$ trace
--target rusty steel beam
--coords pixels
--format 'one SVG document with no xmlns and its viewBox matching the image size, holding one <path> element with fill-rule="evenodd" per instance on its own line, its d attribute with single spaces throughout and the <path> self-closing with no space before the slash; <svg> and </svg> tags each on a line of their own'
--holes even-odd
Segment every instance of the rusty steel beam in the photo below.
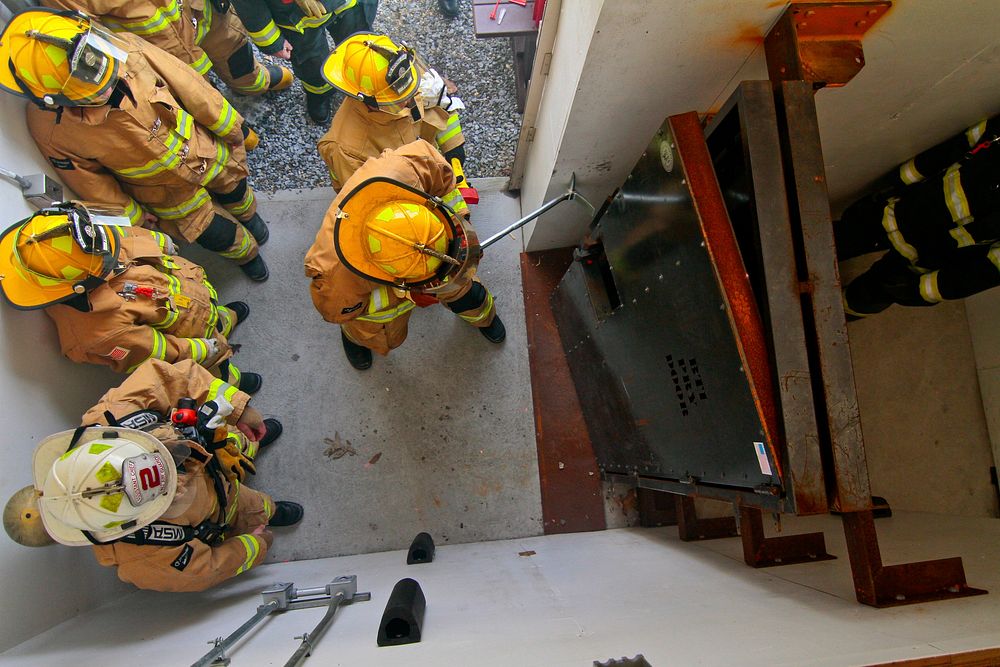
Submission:
<svg viewBox="0 0 1000 667">
<path fill-rule="evenodd" d="M 742 505 L 739 510 L 740 533 L 742 540 L 745 564 L 757 568 L 778 566 L 835 559 L 836 557 L 826 551 L 824 534 L 819 532 L 771 537 L 766 537 L 764 531 L 762 513 L 759 509 Z"/>
<path fill-rule="evenodd" d="M 967 583 L 961 557 L 956 557 L 885 566 L 882 562 L 872 511 L 844 513 L 842 519 L 858 602 L 876 607 L 889 607 L 986 594 L 986 590 L 970 587 Z"/>
<path fill-rule="evenodd" d="M 861 38 L 892 6 L 888 0 L 863 2 L 792 2 L 766 36 L 764 44 L 769 77 L 774 82 L 792 80 L 808 81 L 814 88 L 844 86 L 863 68 L 865 62 Z"/>
<path fill-rule="evenodd" d="M 673 494 L 638 487 L 636 490 L 640 525 L 644 527 L 656 527 L 678 525 L 677 512 Z"/>
</svg>

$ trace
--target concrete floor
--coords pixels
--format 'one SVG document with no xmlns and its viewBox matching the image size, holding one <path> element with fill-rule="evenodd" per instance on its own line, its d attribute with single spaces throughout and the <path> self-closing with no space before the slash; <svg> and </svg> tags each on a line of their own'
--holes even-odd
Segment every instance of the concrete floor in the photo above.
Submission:
<svg viewBox="0 0 1000 667">
<path fill-rule="evenodd" d="M 406 667 L 450 665 L 575 667 L 642 653 L 652 665 L 862 665 L 998 646 L 1000 637 L 1000 524 L 990 519 L 903 513 L 877 523 L 886 563 L 963 555 L 969 583 L 992 591 L 989 595 L 886 609 L 866 608 L 855 601 L 840 521 L 830 516 L 787 521 L 789 531 L 823 530 L 835 560 L 755 570 L 743 564 L 739 538 L 681 543 L 674 528 L 613 530 L 439 547 L 433 563 L 407 567 L 403 551 L 265 565 L 200 596 L 140 591 L 56 627 L 2 654 L 0 662 L 11 667 L 90 666 L 141 664 L 154 667 L 190 664 L 209 649 L 209 640 L 230 633 L 251 616 L 260 601 L 259 591 L 276 581 L 294 582 L 297 587 L 319 586 L 339 575 L 356 574 L 359 591 L 371 591 L 372 599 L 342 608 L 305 665 Z M 325 612 L 318 608 L 280 614 L 257 626 L 231 654 L 234 666 L 282 665 L 300 643 L 292 638 L 310 630 Z M 427 601 L 420 643 L 379 649 L 374 639 L 392 586 L 403 576 L 417 579 Z M 124 618 L 143 619 L 125 627 Z"/>
<path fill-rule="evenodd" d="M 505 239 L 488 250 L 478 273 L 494 294 L 509 335 L 503 345 L 494 345 L 443 307 L 422 308 L 412 314 L 407 342 L 386 358 L 376 356 L 372 369 L 361 373 L 349 366 L 342 350 L 339 327 L 324 322 L 311 303 L 301 262 L 334 195 L 330 188 L 305 191 L 286 191 L 260 198 L 260 213 L 271 225 L 271 237 L 263 250 L 272 274 L 266 284 L 252 284 L 230 265 L 193 247 L 184 252 L 205 265 L 223 300 L 246 300 L 253 312 L 232 339 L 243 346 L 236 359 L 241 368 L 262 373 L 266 383 L 252 402 L 264 415 L 280 418 L 286 430 L 273 451 L 262 453 L 251 486 L 306 506 L 302 525 L 281 531 L 268 558 L 272 561 L 306 559 L 405 548 L 419 531 L 431 532 L 438 544 L 492 540 L 541 534 L 540 496 L 518 259 L 520 240 Z M 471 210 L 481 239 L 520 217 L 518 202 L 499 191 L 504 179 L 481 179 L 481 203 Z M 335 460 L 324 454 L 337 435 L 358 452 Z"/>
</svg>

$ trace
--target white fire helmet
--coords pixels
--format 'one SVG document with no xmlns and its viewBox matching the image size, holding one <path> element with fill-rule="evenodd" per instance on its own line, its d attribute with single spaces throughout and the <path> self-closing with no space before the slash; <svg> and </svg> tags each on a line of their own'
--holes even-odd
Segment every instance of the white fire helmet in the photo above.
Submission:
<svg viewBox="0 0 1000 667">
<path fill-rule="evenodd" d="M 33 477 L 43 524 L 54 541 L 71 546 L 89 545 L 92 541 L 109 542 L 129 534 L 151 523 L 165 513 L 173 501 L 177 485 L 177 468 L 171 453 L 158 439 L 147 433 L 133 429 L 98 426 L 87 428 L 71 448 L 74 432 L 70 430 L 49 436 L 37 446 L 33 460 Z"/>
</svg>

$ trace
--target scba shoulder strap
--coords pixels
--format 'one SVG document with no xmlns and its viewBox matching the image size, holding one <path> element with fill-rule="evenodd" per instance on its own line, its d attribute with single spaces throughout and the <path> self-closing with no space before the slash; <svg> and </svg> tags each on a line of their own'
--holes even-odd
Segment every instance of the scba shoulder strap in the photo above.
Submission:
<svg viewBox="0 0 1000 667">
<path fill-rule="evenodd" d="M 175 547 L 184 545 L 192 540 L 197 539 L 209 545 L 215 544 L 221 536 L 226 527 L 207 520 L 196 526 L 180 526 L 164 522 L 155 522 L 119 539 L 119 541 L 140 546 L 156 546 Z"/>
</svg>

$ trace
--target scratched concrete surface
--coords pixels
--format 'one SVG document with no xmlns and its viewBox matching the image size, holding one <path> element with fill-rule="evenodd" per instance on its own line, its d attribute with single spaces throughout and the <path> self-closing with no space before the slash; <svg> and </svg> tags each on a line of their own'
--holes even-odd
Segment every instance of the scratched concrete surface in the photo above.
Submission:
<svg viewBox="0 0 1000 667">
<path fill-rule="evenodd" d="M 271 236 L 263 252 L 272 272 L 268 282 L 254 285 L 232 266 L 193 247 L 184 251 L 207 267 L 224 300 L 245 299 L 254 311 L 232 338 L 243 345 L 237 357 L 240 367 L 262 373 L 266 384 L 252 402 L 266 415 L 282 419 L 286 431 L 273 449 L 262 454 L 251 486 L 271 493 L 277 499 L 296 499 L 306 507 L 302 525 L 279 532 L 270 560 L 306 559 L 405 548 L 419 531 L 429 531 L 439 544 L 513 538 L 541 534 L 540 497 L 518 256 L 521 239 L 506 239 L 489 248 L 479 270 L 483 281 L 493 292 L 509 334 L 503 345 L 493 345 L 443 307 L 423 308 L 412 315 L 407 343 L 387 357 L 376 357 L 372 369 L 360 373 L 349 366 L 341 348 L 339 327 L 324 322 L 312 305 L 301 261 L 333 196 L 332 190 L 284 191 L 261 201 L 261 215 L 271 223 Z M 519 202 L 499 191 L 499 178 L 482 181 L 482 203 L 473 209 L 473 218 L 482 238 L 519 217 Z M 337 434 L 358 453 L 331 459 L 325 453 Z"/>
</svg>

